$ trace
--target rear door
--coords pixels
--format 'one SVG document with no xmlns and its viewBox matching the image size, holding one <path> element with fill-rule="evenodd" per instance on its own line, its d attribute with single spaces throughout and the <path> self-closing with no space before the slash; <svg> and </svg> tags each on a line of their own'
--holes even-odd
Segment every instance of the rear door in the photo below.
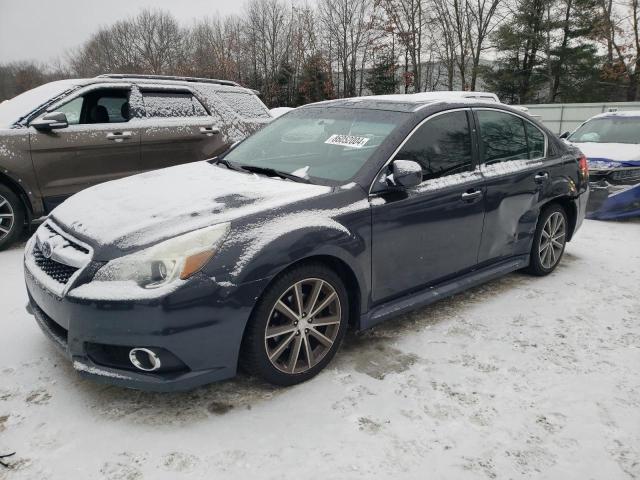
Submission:
<svg viewBox="0 0 640 480">
<path fill-rule="evenodd" d="M 211 158 L 221 152 L 225 147 L 220 130 L 219 122 L 214 119 L 188 88 L 175 88 L 141 87 L 143 106 L 143 113 L 141 137 L 141 158 L 146 169 L 154 169 Z"/>
<path fill-rule="evenodd" d="M 423 182 L 418 187 L 401 192 L 382 192 L 372 197 L 372 271 L 373 279 L 372 298 L 376 303 L 427 285 L 435 284 L 476 266 L 483 225 L 484 208 L 482 176 L 475 169 L 476 161 L 470 124 L 471 113 L 467 108 L 432 115 L 408 137 L 394 159 L 415 160 L 423 166 Z"/>
<path fill-rule="evenodd" d="M 70 195 L 95 184 L 129 175 L 142 170 L 140 158 L 140 130 L 136 123 L 130 121 L 131 116 L 129 107 L 130 87 L 121 85 L 106 85 L 93 85 L 74 94 L 52 110 L 65 113 L 69 124 L 67 128 L 44 131 L 39 131 L 32 127 L 29 128 L 32 159 L 47 210 L 50 210 Z"/>
<path fill-rule="evenodd" d="M 545 133 L 527 119 L 516 114 L 502 110 L 486 108 L 475 108 L 474 112 L 480 148 L 481 171 L 485 180 L 486 196 L 485 222 L 479 256 L 479 263 L 488 263 L 517 255 L 528 254 L 538 218 L 539 206 L 550 183 L 551 173 L 547 154 L 548 144 Z"/>
</svg>

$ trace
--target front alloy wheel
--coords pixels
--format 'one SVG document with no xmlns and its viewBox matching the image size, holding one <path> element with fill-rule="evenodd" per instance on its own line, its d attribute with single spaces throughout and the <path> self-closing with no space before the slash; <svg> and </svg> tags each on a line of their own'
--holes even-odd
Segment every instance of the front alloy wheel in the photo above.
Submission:
<svg viewBox="0 0 640 480">
<path fill-rule="evenodd" d="M 274 367 L 286 374 L 303 373 L 318 364 L 331 349 L 338 334 L 342 315 L 340 300 L 334 288 L 322 279 L 310 278 L 295 283 L 278 299 L 271 312 L 265 331 L 265 348 L 270 361 Z"/>
<path fill-rule="evenodd" d="M 10 245 L 18 239 L 22 233 L 25 221 L 25 210 L 22 202 L 16 194 L 11 189 L 0 183 L 0 250 Z"/>
<path fill-rule="evenodd" d="M 332 270 L 321 264 L 312 263 L 296 267 L 277 278 L 264 294 L 254 309 L 243 340 L 241 360 L 242 365 L 248 372 L 256 375 L 271 383 L 282 385 L 292 385 L 310 379 L 326 366 L 338 349 L 345 332 L 347 323 L 348 301 L 346 290 L 339 276 Z"/>
</svg>

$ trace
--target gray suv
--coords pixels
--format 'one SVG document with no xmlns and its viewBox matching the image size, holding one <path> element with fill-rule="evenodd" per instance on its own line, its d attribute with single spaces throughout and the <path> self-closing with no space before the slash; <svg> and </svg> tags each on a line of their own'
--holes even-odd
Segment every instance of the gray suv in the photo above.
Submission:
<svg viewBox="0 0 640 480">
<path fill-rule="evenodd" d="M 80 190 L 99 183 L 150 170 L 214 157 L 269 122 L 272 116 L 254 91 L 229 81 L 194 78 L 144 75 L 101 75 L 95 78 L 63 80 L 45 84 L 0 104 L 0 249 L 4 248 L 19 236 L 25 225 L 45 215 L 67 198 Z"/>
</svg>

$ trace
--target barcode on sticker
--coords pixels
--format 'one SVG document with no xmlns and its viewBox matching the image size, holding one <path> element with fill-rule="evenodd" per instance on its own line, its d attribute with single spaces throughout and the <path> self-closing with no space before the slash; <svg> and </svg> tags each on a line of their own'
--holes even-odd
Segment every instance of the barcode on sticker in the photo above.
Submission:
<svg viewBox="0 0 640 480">
<path fill-rule="evenodd" d="M 325 142 L 327 144 L 337 145 L 357 148 L 361 148 L 368 142 L 369 138 L 349 135 L 338 134 L 334 134 L 329 137 Z"/>
</svg>

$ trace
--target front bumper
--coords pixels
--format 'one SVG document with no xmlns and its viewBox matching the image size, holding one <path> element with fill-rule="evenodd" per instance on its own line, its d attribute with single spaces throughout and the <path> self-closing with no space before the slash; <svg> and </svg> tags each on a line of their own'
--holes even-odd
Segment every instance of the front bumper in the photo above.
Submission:
<svg viewBox="0 0 640 480">
<path fill-rule="evenodd" d="M 640 184 L 630 185 L 613 185 L 606 181 L 602 180 L 597 182 L 590 182 L 590 188 L 591 192 L 587 209 L 587 218 L 602 220 L 614 220 L 640 216 Z"/>
<path fill-rule="evenodd" d="M 255 301 L 268 281 L 264 279 L 240 285 L 221 285 L 202 275 L 170 295 L 151 301 L 105 301 L 79 300 L 67 295 L 59 296 L 46 287 L 25 267 L 25 278 L 29 299 L 29 309 L 44 332 L 65 356 L 73 362 L 73 366 L 81 375 L 100 382 L 143 390 L 160 391 L 187 390 L 205 384 L 235 376 L 243 332 Z M 180 367 L 164 372 L 142 372 L 123 362 L 106 362 L 94 354 L 96 344 L 117 351 L 126 351 L 134 347 L 153 348 L 170 353 L 172 357 L 179 359 Z"/>
</svg>

